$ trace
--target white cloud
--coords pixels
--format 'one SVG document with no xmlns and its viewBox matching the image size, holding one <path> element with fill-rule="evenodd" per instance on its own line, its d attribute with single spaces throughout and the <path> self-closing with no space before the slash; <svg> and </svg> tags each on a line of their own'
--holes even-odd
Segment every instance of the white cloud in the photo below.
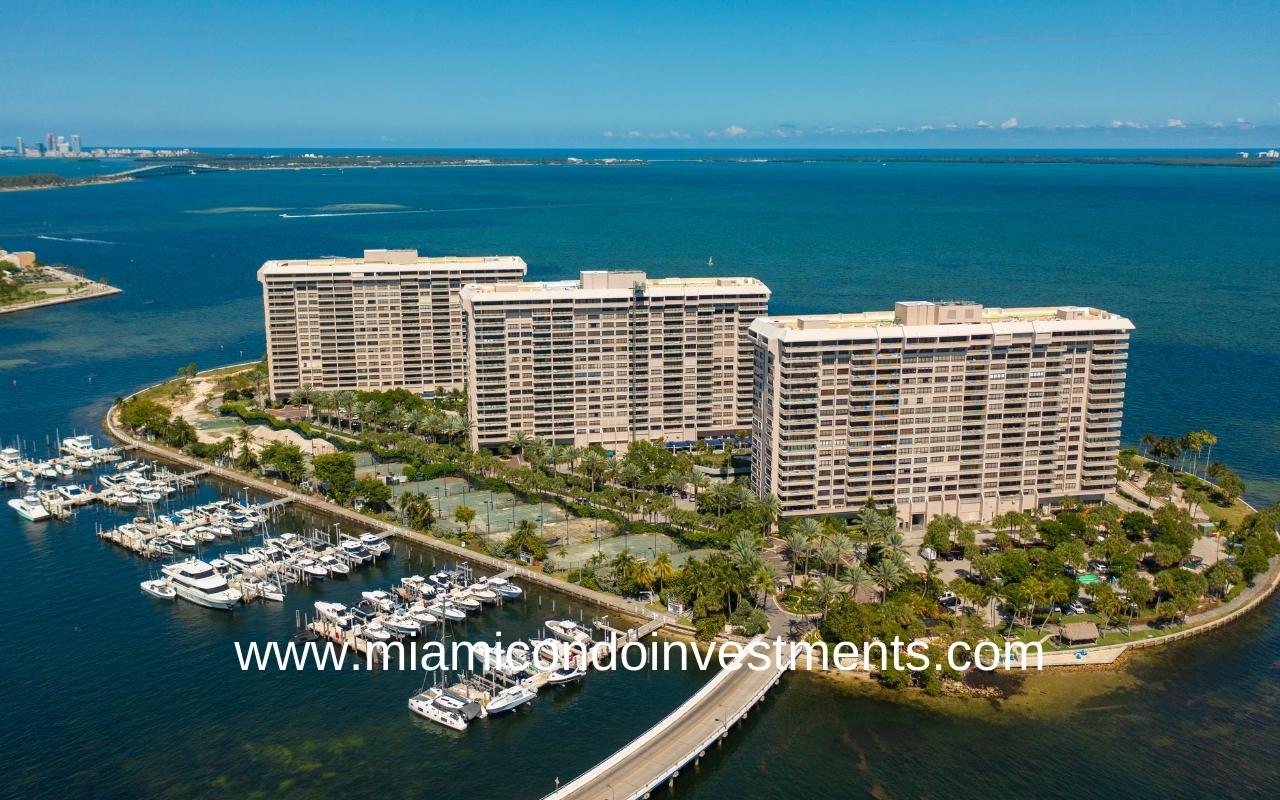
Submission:
<svg viewBox="0 0 1280 800">
<path fill-rule="evenodd" d="M 730 125 L 724 129 L 724 133 L 727 137 L 736 138 L 744 136 L 750 133 L 748 129 L 735 125 Z"/>
<path fill-rule="evenodd" d="M 875 134 L 884 133 L 888 131 L 884 128 L 870 128 L 865 130 L 864 132 L 870 134 Z"/>
<path fill-rule="evenodd" d="M 958 130 L 960 126 L 953 122 L 945 124 L 944 128 L 951 131 Z"/>
<path fill-rule="evenodd" d="M 605 138 L 612 138 L 615 136 L 614 132 L 610 130 L 606 130 L 600 134 Z"/>
<path fill-rule="evenodd" d="M 638 138 L 642 137 L 641 131 L 633 130 L 629 130 L 626 135 L 630 138 Z"/>
<path fill-rule="evenodd" d="M 673 139 L 688 139 L 691 137 L 689 135 L 680 131 L 672 129 L 667 132 L 668 136 Z"/>
<path fill-rule="evenodd" d="M 975 123 L 975 127 L 980 128 L 991 128 L 992 126 L 989 122 L 980 119 Z"/>
<path fill-rule="evenodd" d="M 1186 126 L 1183 120 L 1176 118 L 1169 118 L 1166 123 L 1166 127 L 1171 128 L 1185 128 Z"/>
<path fill-rule="evenodd" d="M 1000 127 L 1006 130 L 1016 128 L 1020 125 L 1016 117 L 1010 117 L 1010 118 L 1001 123 Z"/>
<path fill-rule="evenodd" d="M 1209 123 L 1209 127 L 1219 129 L 1224 127 L 1223 123 L 1219 121 Z"/>
<path fill-rule="evenodd" d="M 1140 129 L 1148 127 L 1144 124 L 1132 121 L 1125 121 L 1114 119 L 1110 123 L 1110 127 L 1114 129 L 1124 128 L 1135 129 Z"/>
<path fill-rule="evenodd" d="M 935 130 L 934 126 L 925 124 L 916 129 L 921 132 L 926 132 Z"/>
</svg>

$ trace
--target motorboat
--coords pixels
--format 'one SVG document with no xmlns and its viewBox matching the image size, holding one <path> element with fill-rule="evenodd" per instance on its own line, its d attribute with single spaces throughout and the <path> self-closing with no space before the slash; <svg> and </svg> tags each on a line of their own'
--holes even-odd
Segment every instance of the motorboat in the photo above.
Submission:
<svg viewBox="0 0 1280 800">
<path fill-rule="evenodd" d="M 54 463 L 54 469 L 57 474 L 64 477 L 71 477 L 74 473 L 74 467 L 63 462 L 59 461 Z"/>
<path fill-rule="evenodd" d="M 0 484 L 7 488 L 15 486 L 17 484 L 18 480 L 15 475 L 6 473 L 7 474 L 0 474 Z"/>
<path fill-rule="evenodd" d="M 140 466 L 139 462 L 132 460 L 125 460 L 117 463 L 114 468 L 114 472 L 121 473 L 132 471 Z"/>
<path fill-rule="evenodd" d="M 330 572 L 313 559 L 309 558 L 301 558 L 293 562 L 295 567 L 303 571 L 311 580 L 323 580 L 328 577 Z"/>
<path fill-rule="evenodd" d="M 525 675 L 529 672 L 530 665 L 527 659 L 519 656 L 519 650 L 505 649 L 500 645 L 492 645 L 486 642 L 473 642 L 471 650 L 473 657 L 479 661 L 483 668 L 481 671 L 496 673 L 510 677 L 516 677 Z"/>
<path fill-rule="evenodd" d="M 58 480 L 59 474 L 54 464 L 47 462 L 42 462 L 36 466 L 35 472 L 42 478 L 50 480 Z"/>
<path fill-rule="evenodd" d="M 438 623 L 439 618 L 430 612 L 425 603 L 420 601 L 409 607 L 406 611 L 408 615 L 419 622 L 424 628 Z"/>
<path fill-rule="evenodd" d="M 344 538 L 339 545 L 342 552 L 345 556 L 359 563 L 366 563 L 373 560 L 373 554 L 357 540 L 348 538 Z"/>
<path fill-rule="evenodd" d="M 556 638 L 569 643 L 586 643 L 591 641 L 590 633 L 573 621 L 565 619 L 557 620 L 553 619 L 545 621 L 545 627 Z"/>
<path fill-rule="evenodd" d="M 23 468 L 19 468 L 14 474 L 17 480 L 27 484 L 33 484 L 37 481 L 37 477 L 33 471 Z"/>
<path fill-rule="evenodd" d="M 391 551 L 390 545 L 381 538 L 372 533 L 364 533 L 359 538 L 360 543 L 371 552 L 376 555 L 383 555 Z"/>
<path fill-rule="evenodd" d="M 374 590 L 361 593 L 361 597 L 371 603 L 381 611 L 386 612 L 391 612 L 395 607 L 395 603 L 390 593 L 384 590 Z"/>
<path fill-rule="evenodd" d="M 196 540 L 207 543 L 215 541 L 217 538 L 216 534 L 207 526 L 199 526 L 188 531 L 189 535 Z"/>
<path fill-rule="evenodd" d="M 523 594 L 523 590 L 519 586 L 505 578 L 498 576 L 490 576 L 485 581 L 494 592 L 506 599 L 511 599 L 519 597 Z"/>
<path fill-rule="evenodd" d="M 466 613 L 457 607 L 442 600 L 438 600 L 435 602 L 427 605 L 427 610 L 434 615 L 452 621 L 461 621 L 466 619 Z"/>
<path fill-rule="evenodd" d="M 241 602 L 242 597 L 239 591 L 228 586 L 225 577 L 219 575 L 209 563 L 193 558 L 174 564 L 163 566 L 162 571 L 176 591 L 177 595 L 189 601 L 206 607 L 225 610 L 231 610 Z"/>
<path fill-rule="evenodd" d="M 162 538 L 157 537 L 147 542 L 148 551 L 154 557 L 169 557 L 173 556 L 175 552 L 173 547 L 166 541 Z"/>
<path fill-rule="evenodd" d="M 177 593 L 173 586 L 165 579 L 153 579 L 140 582 L 140 586 L 143 592 L 158 599 L 171 600 L 175 598 Z"/>
<path fill-rule="evenodd" d="M 503 689 L 491 698 L 485 706 L 486 713 L 491 716 L 498 714 L 514 711 L 520 707 L 536 699 L 536 692 L 519 683 Z"/>
<path fill-rule="evenodd" d="M 576 665 L 560 667 L 549 674 L 547 681 L 547 685 L 554 686 L 562 686 L 571 684 L 576 682 L 585 676 L 586 672 L 584 668 Z"/>
<path fill-rule="evenodd" d="M 392 638 L 392 633 L 385 627 L 381 621 L 374 619 L 364 624 L 360 630 L 360 635 L 367 640 L 373 642 L 384 642 L 388 641 Z"/>
<path fill-rule="evenodd" d="M 15 498 L 8 501 L 8 505 L 16 511 L 20 517 L 33 522 L 47 520 L 51 515 L 36 495 L 29 493 L 22 498 Z"/>
<path fill-rule="evenodd" d="M 412 593 L 423 596 L 428 596 L 434 593 L 434 587 L 429 584 L 426 578 L 420 575 L 405 576 L 401 578 L 400 582 L 403 588 Z"/>
<path fill-rule="evenodd" d="M 381 620 L 382 624 L 389 630 L 394 633 L 410 636 L 417 636 L 421 631 L 421 623 L 411 616 L 403 611 L 399 611 L 394 614 L 389 615 Z"/>
<path fill-rule="evenodd" d="M 56 492 L 66 503 L 76 505 L 86 503 L 91 500 L 91 496 L 83 487 L 72 484 L 61 485 L 56 488 Z"/>
<path fill-rule="evenodd" d="M 491 605 L 496 604 L 499 598 L 498 594 L 489 588 L 485 582 L 481 581 L 467 587 L 466 592 L 473 598 L 486 605 Z"/>
<path fill-rule="evenodd" d="M 0 470 L 11 472 L 17 471 L 21 464 L 22 460 L 20 452 L 16 448 L 10 447 L 0 449 Z"/>
<path fill-rule="evenodd" d="M 482 714 L 479 704 L 459 698 L 435 686 L 409 698 L 408 707 L 413 713 L 457 731 L 465 731 L 470 721 Z"/>
<path fill-rule="evenodd" d="M 237 574 L 232 565 L 225 560 L 220 558 L 215 558 L 208 562 L 215 572 L 225 578 L 233 577 Z"/>
<path fill-rule="evenodd" d="M 188 533 L 181 531 L 173 531 L 163 536 L 169 543 L 177 547 L 190 550 L 196 548 L 196 540 Z"/>
<path fill-rule="evenodd" d="M 234 567 L 242 572 L 254 570 L 262 566 L 265 562 L 260 557 L 252 552 L 246 553 L 228 553 L 224 554 L 224 559 Z"/>
<path fill-rule="evenodd" d="M 118 505 L 129 507 L 138 505 L 139 499 L 137 495 L 127 492 L 116 495 L 116 501 Z"/>
<path fill-rule="evenodd" d="M 284 592 L 276 584 L 261 580 L 243 580 L 241 585 L 258 597 L 277 602 L 283 602 L 285 598 Z"/>
<path fill-rule="evenodd" d="M 319 565 L 327 570 L 330 575 L 337 576 L 346 576 L 351 572 L 350 567 L 340 559 L 333 555 L 324 555 L 315 560 Z"/>
<path fill-rule="evenodd" d="M 224 521 L 225 524 L 234 529 L 244 531 L 252 530 L 256 524 L 254 521 L 247 517 L 238 515 L 229 515 Z M 296 534 L 284 534 L 284 536 L 296 536 Z"/>
<path fill-rule="evenodd" d="M 455 588 L 454 575 L 451 571 L 443 570 L 429 575 L 428 580 L 439 589 L 448 590 Z"/>
<path fill-rule="evenodd" d="M 136 493 L 140 501 L 153 504 L 159 502 L 163 499 L 163 495 L 159 492 L 151 489 L 150 489 Z"/>
<path fill-rule="evenodd" d="M 344 627 L 350 624 L 352 617 L 345 605 L 334 602 L 317 601 L 313 604 L 320 618 L 328 622 Z"/>
<path fill-rule="evenodd" d="M 481 609 L 481 603 L 477 600 L 470 597 L 466 590 L 457 590 L 449 594 L 448 601 L 467 612 L 473 612 Z"/>
</svg>

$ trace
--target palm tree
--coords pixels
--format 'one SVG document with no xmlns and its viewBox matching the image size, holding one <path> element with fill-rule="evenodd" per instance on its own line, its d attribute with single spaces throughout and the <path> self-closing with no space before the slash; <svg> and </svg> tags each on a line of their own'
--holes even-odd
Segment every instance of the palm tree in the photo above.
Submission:
<svg viewBox="0 0 1280 800">
<path fill-rule="evenodd" d="M 800 558 L 804 556 L 808 549 L 808 541 L 797 526 L 792 526 L 784 536 L 784 540 L 791 569 L 790 578 L 793 585 Z"/>
<path fill-rule="evenodd" d="M 897 561 L 890 559 L 885 559 L 870 568 L 870 575 L 872 579 L 882 590 L 881 601 L 887 599 L 889 592 L 902 583 L 903 573 Z"/>
<path fill-rule="evenodd" d="M 842 576 L 845 589 L 855 600 L 860 593 L 873 587 L 875 583 L 872 577 L 866 568 L 858 563 L 846 569 Z"/>
<path fill-rule="evenodd" d="M 840 582 L 830 575 L 824 575 L 818 580 L 816 588 L 818 597 L 822 607 L 822 619 L 825 619 L 829 610 L 832 600 L 841 593 L 843 588 Z"/>
<path fill-rule="evenodd" d="M 1213 446 L 1217 444 L 1218 440 L 1215 434 L 1207 430 L 1203 430 L 1199 432 L 1202 445 L 1208 446 L 1208 452 L 1205 459 L 1206 466 L 1211 462 Z"/>
<path fill-rule="evenodd" d="M 1140 440 L 1140 445 L 1147 455 L 1152 455 L 1159 438 L 1153 433 L 1149 431 L 1144 433 Z"/>
<path fill-rule="evenodd" d="M 675 574 L 675 569 L 668 552 L 663 551 L 656 554 L 652 567 L 653 578 L 657 583 L 660 592 L 672 578 Z"/>
<path fill-rule="evenodd" d="M 698 501 L 699 497 L 699 492 L 708 488 L 711 484 L 710 478 L 705 474 L 695 469 L 689 476 L 689 482 L 693 487 L 695 505 Z"/>
<path fill-rule="evenodd" d="M 781 502 L 773 493 L 765 493 L 759 497 L 755 505 L 757 512 L 761 515 L 763 526 L 763 534 L 765 538 L 769 536 L 775 523 L 781 514 Z"/>
<path fill-rule="evenodd" d="M 809 557 L 813 554 L 822 534 L 822 525 L 816 518 L 807 517 L 796 523 L 795 530 L 804 537 L 806 544 L 804 549 L 805 561 L 804 572 L 807 576 L 809 569 Z"/>
<path fill-rule="evenodd" d="M 524 451 L 530 442 L 530 438 L 523 430 L 518 430 L 511 436 L 511 445 L 520 455 L 523 462 Z"/>
</svg>

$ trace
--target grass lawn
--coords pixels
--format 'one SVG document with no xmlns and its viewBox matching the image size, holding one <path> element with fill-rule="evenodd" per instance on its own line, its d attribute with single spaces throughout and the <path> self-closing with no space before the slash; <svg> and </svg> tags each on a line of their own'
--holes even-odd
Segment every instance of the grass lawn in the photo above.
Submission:
<svg viewBox="0 0 1280 800">
<path fill-rule="evenodd" d="M 1224 519 L 1234 527 L 1240 523 L 1251 511 L 1244 501 L 1237 497 L 1230 508 L 1225 508 L 1212 501 L 1202 507 L 1206 515 L 1215 522 Z"/>
</svg>

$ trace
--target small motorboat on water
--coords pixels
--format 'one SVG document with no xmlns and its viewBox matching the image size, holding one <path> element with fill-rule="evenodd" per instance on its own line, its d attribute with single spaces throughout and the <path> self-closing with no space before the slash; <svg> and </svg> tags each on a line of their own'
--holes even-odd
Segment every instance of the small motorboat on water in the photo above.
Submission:
<svg viewBox="0 0 1280 800">
<path fill-rule="evenodd" d="M 517 585 L 505 578 L 497 576 L 491 576 L 484 581 L 494 592 L 506 599 L 511 599 L 519 597 L 523 594 L 523 590 Z"/>
<path fill-rule="evenodd" d="M 461 621 L 466 619 L 466 613 L 457 607 L 443 600 L 438 600 L 426 607 L 429 612 L 438 617 L 453 621 Z"/>
<path fill-rule="evenodd" d="M 392 637 L 392 633 L 385 627 L 381 621 L 374 619 L 364 624 L 360 630 L 360 635 L 368 641 L 377 642 L 384 642 L 389 641 Z"/>
<path fill-rule="evenodd" d="M 383 555 L 389 553 L 391 549 L 390 545 L 381 538 L 372 533 L 363 533 L 359 539 L 360 543 L 368 550 L 375 555 Z"/>
<path fill-rule="evenodd" d="M 303 571 L 306 576 L 312 580 L 323 580 L 328 577 L 330 572 L 313 559 L 309 558 L 302 558 L 295 561 L 294 564 L 297 568 Z"/>
<path fill-rule="evenodd" d="M 358 563 L 367 563 L 373 560 L 373 554 L 362 544 L 358 541 L 353 539 L 348 538 L 341 541 L 339 546 L 343 554 L 348 558 Z"/>
<path fill-rule="evenodd" d="M 499 596 L 497 593 L 489 588 L 486 582 L 480 581 L 466 588 L 466 592 L 474 599 L 485 605 L 492 605 L 497 603 Z"/>
<path fill-rule="evenodd" d="M 175 598 L 177 593 L 173 587 L 166 579 L 153 579 L 142 581 L 140 584 L 142 591 L 147 594 L 158 599 L 171 600 Z"/>
<path fill-rule="evenodd" d="M 129 507 L 138 505 L 139 499 L 137 495 L 129 492 L 116 495 L 116 501 L 118 505 Z"/>
<path fill-rule="evenodd" d="M 536 698 L 537 693 L 521 684 L 515 684 L 502 690 L 492 697 L 484 707 L 489 716 L 514 711 L 521 706 L 530 702 Z"/>
<path fill-rule="evenodd" d="M 389 615 L 381 620 L 384 627 L 394 633 L 410 636 L 417 636 L 421 631 L 421 623 L 411 616 L 403 611 L 399 611 L 394 614 Z"/>
<path fill-rule="evenodd" d="M 331 576 L 347 576 L 351 571 L 349 566 L 340 559 L 333 555 L 325 555 L 320 557 L 316 560 L 319 565 L 327 570 Z"/>
<path fill-rule="evenodd" d="M 451 593 L 448 598 L 449 602 L 460 608 L 466 612 L 473 612 L 481 609 L 481 603 L 469 595 L 466 590 L 458 590 Z"/>
<path fill-rule="evenodd" d="M 553 619 L 545 621 L 545 626 L 556 638 L 569 643 L 585 643 L 591 640 L 590 633 L 585 630 L 574 621 L 565 619 L 557 620 Z"/>
<path fill-rule="evenodd" d="M 395 606 L 394 600 L 390 594 L 384 590 L 374 590 L 361 593 L 361 597 L 369 602 L 382 612 L 391 612 Z"/>
<path fill-rule="evenodd" d="M 407 609 L 406 613 L 424 627 L 438 624 L 439 618 L 430 612 L 425 603 L 419 601 Z"/>
<path fill-rule="evenodd" d="M 158 537 L 150 540 L 147 544 L 150 554 L 157 557 L 169 557 L 173 556 L 175 552 L 173 547 L 166 541 L 162 538 Z"/>
<path fill-rule="evenodd" d="M 257 554 L 251 553 L 227 553 L 223 556 L 227 562 L 237 569 L 243 572 L 255 569 L 263 565 L 263 561 Z"/>
<path fill-rule="evenodd" d="M 211 529 L 206 526 L 199 526 L 192 529 L 188 532 L 192 538 L 202 542 L 212 542 L 216 540 L 217 536 Z"/>
<path fill-rule="evenodd" d="M 61 476 L 68 477 L 74 475 L 74 467 L 68 464 L 61 462 L 56 462 L 54 465 L 54 469 L 57 474 Z"/>
<path fill-rule="evenodd" d="M 352 618 L 346 606 L 340 603 L 320 601 L 316 601 L 314 604 L 316 611 L 320 618 L 328 622 L 344 627 L 350 623 Z"/>
<path fill-rule="evenodd" d="M 576 682 L 585 676 L 586 672 L 582 667 L 574 665 L 572 666 L 565 666 L 555 670 L 547 677 L 547 685 L 554 686 L 565 686 Z"/>
<path fill-rule="evenodd" d="M 196 540 L 188 533 L 181 531 L 174 531 L 167 534 L 164 538 L 172 545 L 185 549 L 194 549 L 196 546 Z"/>
<path fill-rule="evenodd" d="M 42 521 L 48 519 L 51 515 L 35 494 L 28 493 L 22 498 L 15 498 L 8 501 L 8 505 L 21 517 L 29 521 Z"/>
</svg>

